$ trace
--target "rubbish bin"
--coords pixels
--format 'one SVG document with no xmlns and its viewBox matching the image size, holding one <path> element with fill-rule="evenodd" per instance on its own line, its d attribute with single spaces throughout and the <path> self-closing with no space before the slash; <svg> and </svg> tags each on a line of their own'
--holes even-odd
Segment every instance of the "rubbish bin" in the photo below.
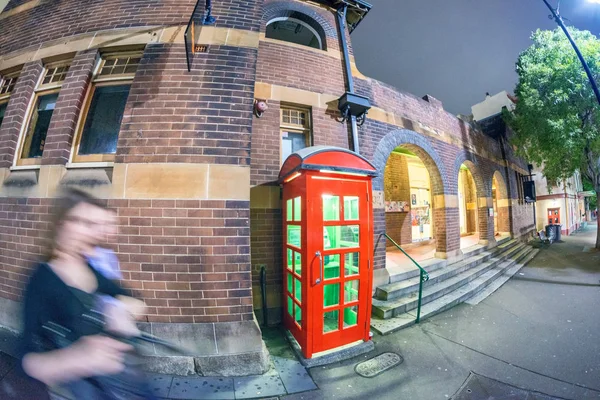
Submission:
<svg viewBox="0 0 600 400">
<path fill-rule="evenodd" d="M 546 225 L 546 236 L 549 237 L 553 236 L 553 241 L 559 241 L 561 238 L 561 227 L 563 226 L 556 224 L 548 224 L 550 225 Z"/>
<path fill-rule="evenodd" d="M 553 226 L 555 230 L 555 241 L 557 241 L 557 242 L 561 240 L 561 235 L 562 225 L 558 224 L 554 224 Z"/>
</svg>

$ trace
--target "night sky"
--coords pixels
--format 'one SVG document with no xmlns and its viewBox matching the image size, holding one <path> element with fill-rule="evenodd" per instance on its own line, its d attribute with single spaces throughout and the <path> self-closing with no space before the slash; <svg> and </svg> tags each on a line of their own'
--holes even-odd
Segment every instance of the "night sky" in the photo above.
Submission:
<svg viewBox="0 0 600 400">
<path fill-rule="evenodd" d="M 359 70 L 364 74 L 419 96 L 429 94 L 442 101 L 446 110 L 453 113 L 471 114 L 471 106 L 483 100 L 486 92 L 494 94 L 502 90 L 513 92 L 517 79 L 515 63 L 520 52 L 530 45 L 530 35 L 536 29 L 555 29 L 556 23 L 548 18 L 549 12 L 542 0 L 368 0 L 374 7 L 352 35 L 354 52 Z M 597 35 L 600 33 L 600 5 L 591 4 L 584 0 L 562 0 L 561 13 L 566 22 L 580 29 L 586 29 Z M 557 0 L 550 0 L 554 6 Z"/>
</svg>

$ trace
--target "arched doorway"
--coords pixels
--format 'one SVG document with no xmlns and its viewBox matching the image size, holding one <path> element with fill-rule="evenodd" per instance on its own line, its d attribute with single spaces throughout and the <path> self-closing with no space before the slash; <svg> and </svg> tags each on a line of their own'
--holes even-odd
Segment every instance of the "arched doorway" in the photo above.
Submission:
<svg viewBox="0 0 600 400">
<path fill-rule="evenodd" d="M 461 238 L 460 245 L 461 249 L 473 246 L 478 244 L 480 239 L 479 230 L 479 211 L 477 187 L 471 171 L 473 167 L 472 162 L 465 162 L 460 167 L 458 177 L 458 190 L 459 218 L 460 234 Z"/>
<path fill-rule="evenodd" d="M 405 144 L 395 148 L 388 157 L 384 171 L 384 191 L 386 233 L 416 260 L 421 261 L 435 257 L 436 249 L 436 242 L 434 220 L 434 191 L 432 187 L 433 183 L 441 181 L 438 170 L 431 159 L 424 150 L 414 145 Z M 411 263 L 394 245 L 388 241 L 386 253 L 386 263 L 389 267 L 397 266 Z"/>
<path fill-rule="evenodd" d="M 499 171 L 496 170 L 492 178 L 492 197 L 494 213 L 494 236 L 497 238 L 510 235 L 511 228 L 510 224 L 509 207 L 510 205 L 508 197 L 507 187 L 504 179 L 502 175 Z"/>
</svg>

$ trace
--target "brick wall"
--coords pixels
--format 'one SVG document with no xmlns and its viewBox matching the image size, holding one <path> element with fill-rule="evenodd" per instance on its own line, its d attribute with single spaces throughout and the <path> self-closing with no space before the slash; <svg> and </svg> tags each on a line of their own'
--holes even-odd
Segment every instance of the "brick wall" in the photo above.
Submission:
<svg viewBox="0 0 600 400">
<path fill-rule="evenodd" d="M 57 164 L 66 164 L 69 160 L 73 138 L 93 72 L 97 60 L 98 52 L 94 50 L 83 51 L 78 53 L 71 63 L 65 82 L 61 89 L 56 105 L 56 110 L 53 114 L 51 124 L 49 127 L 44 148 L 42 163 L 46 165 Z"/>
<path fill-rule="evenodd" d="M 282 242 L 283 238 L 281 209 L 256 209 L 252 208 L 251 213 L 251 253 L 254 308 L 258 311 L 262 323 L 262 296 L 260 279 L 261 267 L 264 266 L 266 271 L 267 306 L 269 311 L 269 324 L 281 322 L 281 313 L 283 290 Z"/>
<path fill-rule="evenodd" d="M 225 201 L 170 200 L 108 200 L 108 205 L 116 210 L 119 219 L 120 233 L 114 246 L 120 260 L 125 286 L 133 289 L 134 295 L 144 300 L 149 307 L 146 319 L 150 322 L 219 322 L 252 320 L 249 221 L 249 202 Z M 19 301 L 25 283 L 35 263 L 44 252 L 46 232 L 49 228 L 53 200 L 36 198 L 22 199 L 0 198 L 0 232 L 2 236 L 0 243 L 0 296 Z"/>
<path fill-rule="evenodd" d="M 28 46 L 38 45 L 43 42 L 90 32 L 140 26 L 166 26 L 187 24 L 196 2 L 192 0 L 110 0 L 87 2 L 84 7 L 79 0 L 65 0 L 48 2 L 4 19 L 0 25 L 0 54 L 10 52 Z M 215 26 L 257 31 L 259 30 L 262 1 L 248 1 L 225 0 L 213 2 L 213 15 L 217 18 Z"/>
<path fill-rule="evenodd" d="M 252 125 L 251 166 L 251 184 L 254 185 L 277 181 L 281 162 L 281 144 L 280 121 L 280 102 L 268 101 L 269 110 L 263 114 L 261 118 L 254 118 Z"/>
<path fill-rule="evenodd" d="M 7 168 L 12 167 L 20 132 L 23 128 L 25 121 L 29 104 L 34 94 L 34 89 L 43 70 L 43 68 L 40 62 L 32 62 L 25 65 L 22 69 L 19 78 L 13 91 L 10 97 L 3 121 L 0 127 L 0 168 Z"/>
<path fill-rule="evenodd" d="M 463 184 L 462 191 L 466 205 L 466 231 L 470 234 L 475 233 L 479 231 L 478 221 L 479 217 L 478 196 L 475 186 L 475 183 L 471 174 L 468 170 L 460 170 L 461 180 Z"/>
<path fill-rule="evenodd" d="M 269 110 L 259 118 L 253 118 L 252 125 L 251 166 L 251 185 L 272 184 L 277 181 L 281 163 L 281 145 L 280 114 L 281 104 L 277 101 L 268 101 Z M 326 109 L 314 107 L 310 109 L 312 125 L 310 142 L 314 145 L 325 145 L 348 148 L 348 132 L 347 125 L 339 123 L 336 119 L 339 113 Z"/>
<path fill-rule="evenodd" d="M 385 201 L 410 201 L 410 180 L 408 166 L 406 158 L 398 154 L 391 154 L 386 167 L 384 179 L 385 184 L 384 195 Z M 386 231 L 390 237 L 400 245 L 404 245 L 412 243 L 412 230 L 410 213 L 400 212 L 388 212 L 386 215 Z M 393 244 L 388 241 L 387 245 L 389 246 Z"/>
<path fill-rule="evenodd" d="M 0 198 L 0 296 L 9 299 L 19 301 L 22 295 L 22 289 L 27 281 L 35 261 L 44 253 L 46 233 L 49 225 L 52 201 L 48 199 L 16 199 Z"/>
<path fill-rule="evenodd" d="M 259 46 L 259 53 L 257 69 L 257 81 L 321 93 L 336 94 L 342 95 L 345 91 L 345 86 L 343 74 L 343 64 L 341 60 L 329 56 L 324 52 L 320 54 L 312 50 L 289 46 L 284 43 L 261 42 Z M 327 74 L 319 73 L 327 70 Z"/>
<path fill-rule="evenodd" d="M 266 25 L 270 20 L 280 17 L 290 17 L 298 19 L 307 23 L 312 26 L 316 24 L 317 32 L 323 35 L 326 43 L 326 48 L 330 50 L 340 50 L 340 44 L 338 38 L 338 33 L 336 17 L 333 11 L 320 7 L 309 4 L 304 4 L 298 1 L 290 0 L 265 0 L 263 8 L 263 16 L 260 31 L 266 33 Z M 351 43 L 349 36 L 347 34 L 347 43 Z M 351 44 L 349 47 L 351 52 Z"/>
<path fill-rule="evenodd" d="M 226 164 L 249 165 L 253 99 L 254 72 L 256 57 L 256 50 L 221 46 L 211 46 L 209 52 L 196 58 L 191 72 L 187 73 L 184 45 L 153 44 L 148 45 L 132 86 L 125 110 L 118 142 L 116 161 L 120 163 L 140 163 L 157 162 Z"/>
<path fill-rule="evenodd" d="M 111 199 L 106 201 L 119 213 L 120 233 L 116 248 L 124 275 L 124 283 L 149 305 L 148 322 L 224 322 L 252 320 L 252 280 L 250 250 L 250 202 L 227 200 L 185 200 L 169 199 L 170 193 L 159 193 L 166 200 L 144 199 Z M 191 72 L 187 71 L 184 45 L 176 44 L 148 44 L 131 87 L 119 135 L 115 169 L 121 163 L 169 163 L 250 165 L 250 141 L 257 49 L 214 45 L 205 53 L 197 55 Z M 95 30 L 151 24 L 186 24 L 195 2 L 154 1 L 128 2 L 107 0 L 80 7 L 73 1 L 50 2 L 2 20 L 0 31 L 0 55 L 26 43 L 33 45 L 47 40 Z M 18 300 L 27 277 L 43 250 L 42 236 L 48 227 L 47 218 L 52 200 L 34 197 L 29 199 L 1 198 L 0 203 L 0 296 Z M 59 96 L 49 129 L 43 157 L 44 166 L 64 164 L 69 160 L 73 138 L 97 54 L 97 50 L 87 50 L 76 54 Z M 42 62 L 36 61 L 25 65 L 10 100 L 5 119 L 0 130 L 0 167 L 12 167 L 16 145 L 35 86 L 42 71 Z M 217 25 L 259 31 L 261 2 L 239 2 L 231 0 L 217 3 L 213 10 L 218 19 Z M 239 185 L 250 186 L 248 181 L 240 181 Z"/>
</svg>

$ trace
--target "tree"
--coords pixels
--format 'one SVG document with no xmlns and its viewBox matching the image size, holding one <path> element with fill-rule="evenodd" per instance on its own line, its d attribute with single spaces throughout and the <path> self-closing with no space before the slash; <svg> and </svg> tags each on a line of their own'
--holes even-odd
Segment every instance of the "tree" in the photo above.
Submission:
<svg viewBox="0 0 600 400">
<path fill-rule="evenodd" d="M 590 181 L 597 195 L 600 191 L 600 109 L 586 74 L 572 47 L 560 29 L 552 31 L 536 31 L 531 38 L 534 43 L 519 56 L 516 67 L 519 78 L 515 93 L 518 99 L 514 113 L 506 114 L 508 123 L 514 132 L 511 139 L 519 154 L 528 160 L 542 167 L 544 175 L 550 184 L 554 184 L 573 175 L 578 169 L 582 176 Z M 588 64 L 594 77 L 600 76 L 600 40 L 589 32 L 568 28 Z M 596 240 L 596 248 L 600 248 L 600 228 Z"/>
</svg>

